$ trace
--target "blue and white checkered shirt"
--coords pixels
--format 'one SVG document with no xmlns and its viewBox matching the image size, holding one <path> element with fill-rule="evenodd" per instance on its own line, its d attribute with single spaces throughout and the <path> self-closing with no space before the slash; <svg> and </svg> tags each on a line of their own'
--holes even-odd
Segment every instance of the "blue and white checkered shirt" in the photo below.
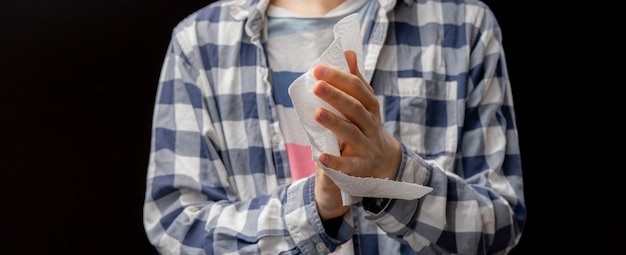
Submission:
<svg viewBox="0 0 626 255">
<path fill-rule="evenodd" d="M 484 3 L 474 0 L 418 0 L 412 1 L 378 0 L 375 11 L 364 17 L 365 78 L 370 82 L 383 110 L 384 127 L 403 144 L 403 154 L 398 180 L 433 187 L 432 192 L 418 200 L 390 200 L 378 205 L 371 197 L 353 205 L 345 215 L 336 235 L 326 233 L 317 211 L 314 196 L 314 176 L 292 181 L 283 138 L 279 126 L 272 94 L 271 77 L 265 50 L 264 22 L 269 0 L 225 0 L 215 2 L 185 18 L 174 30 L 164 62 L 155 104 L 151 150 L 144 208 L 144 223 L 148 238 L 161 254 L 326 254 L 337 250 L 350 239 L 352 254 L 505 254 L 518 243 L 526 218 L 519 145 L 511 92 L 500 30 L 493 14 Z"/>
</svg>

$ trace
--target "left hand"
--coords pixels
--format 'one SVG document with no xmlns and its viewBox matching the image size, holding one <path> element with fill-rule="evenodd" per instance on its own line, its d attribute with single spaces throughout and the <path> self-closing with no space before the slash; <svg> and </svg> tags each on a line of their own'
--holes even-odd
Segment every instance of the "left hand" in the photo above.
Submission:
<svg viewBox="0 0 626 255">
<path fill-rule="evenodd" d="M 318 108 L 314 115 L 316 121 L 334 133 L 339 141 L 341 155 L 337 156 L 326 153 L 322 153 L 318 158 L 325 166 L 350 175 L 360 177 L 371 177 L 395 180 L 401 159 L 402 150 L 399 142 L 383 128 L 380 111 L 380 104 L 374 95 L 372 87 L 367 83 L 359 72 L 357 66 L 356 53 L 346 50 L 345 55 L 350 71 L 344 72 L 334 68 L 320 65 L 315 67 L 312 72 L 317 81 L 313 88 L 314 94 L 331 105 L 344 115 L 346 120 L 323 108 Z"/>
</svg>

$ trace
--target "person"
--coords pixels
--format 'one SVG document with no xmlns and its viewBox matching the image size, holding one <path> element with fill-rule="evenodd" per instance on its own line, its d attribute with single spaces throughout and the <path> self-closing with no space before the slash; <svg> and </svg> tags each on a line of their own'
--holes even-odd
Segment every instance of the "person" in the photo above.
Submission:
<svg viewBox="0 0 626 255">
<path fill-rule="evenodd" d="M 499 25 L 492 10 L 480 0 L 218 0 L 186 16 L 174 29 L 164 60 L 155 101 L 150 157 L 147 172 L 143 222 L 148 239 L 160 254 L 507 254 L 519 243 L 526 219 L 521 158 L 511 88 Z M 312 159 L 311 146 L 287 89 L 296 78 L 309 71 L 316 78 L 312 93 L 342 113 L 336 114 L 323 107 L 315 108 L 315 121 L 336 135 L 341 150 L 339 155 L 321 152 L 318 163 Z M 368 196 L 351 204 L 343 205 L 340 189 L 323 169 L 330 168 L 355 177 L 388 179 L 397 182 L 408 182 L 433 188 L 424 196 L 414 200 Z M 347 63 L 350 71 L 343 71 L 330 65 L 312 65 L 334 40 L 333 27 L 340 19 L 356 13 L 360 20 L 364 59 L 358 59 L 354 51 L 346 51 L 339 61 Z M 364 72 L 355 68 L 363 62 Z"/>
</svg>

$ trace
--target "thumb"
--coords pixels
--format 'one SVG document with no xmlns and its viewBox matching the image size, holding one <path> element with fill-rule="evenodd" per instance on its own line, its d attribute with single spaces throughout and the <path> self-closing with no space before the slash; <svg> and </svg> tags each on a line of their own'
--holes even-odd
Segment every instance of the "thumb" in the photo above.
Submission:
<svg viewBox="0 0 626 255">
<path fill-rule="evenodd" d="M 355 52 L 351 50 L 346 50 L 345 52 L 344 50 L 344 55 L 349 68 L 350 72 L 351 73 L 357 76 L 363 83 L 364 84 L 368 84 L 360 72 L 358 68 L 357 56 Z M 373 88 L 371 86 L 367 86 L 368 90 L 370 90 L 370 92 L 373 92 Z"/>
<path fill-rule="evenodd" d="M 343 52 L 350 71 L 350 73 L 360 76 L 357 63 L 357 57 L 355 52 L 351 50 L 347 50 Z"/>
</svg>

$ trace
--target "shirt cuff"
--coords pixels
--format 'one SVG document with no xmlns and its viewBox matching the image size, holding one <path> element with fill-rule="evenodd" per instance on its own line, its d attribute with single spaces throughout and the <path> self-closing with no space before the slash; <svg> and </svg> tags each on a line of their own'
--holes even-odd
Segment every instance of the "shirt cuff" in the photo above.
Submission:
<svg viewBox="0 0 626 255">
<path fill-rule="evenodd" d="M 312 176 L 293 183 L 289 188 L 287 194 L 287 200 L 285 206 L 285 222 L 291 237 L 300 251 L 304 254 L 315 254 L 333 252 L 337 247 L 346 242 L 352 237 L 354 228 L 352 222 L 351 209 L 338 222 L 336 236 L 331 236 L 326 230 L 319 215 L 315 201 L 314 192 L 314 176 Z"/>
</svg>

